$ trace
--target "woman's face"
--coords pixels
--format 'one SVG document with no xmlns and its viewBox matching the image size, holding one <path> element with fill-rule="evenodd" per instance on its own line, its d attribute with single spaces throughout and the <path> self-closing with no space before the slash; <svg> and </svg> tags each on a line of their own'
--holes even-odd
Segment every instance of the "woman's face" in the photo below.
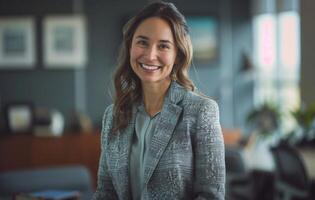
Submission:
<svg viewBox="0 0 315 200">
<path fill-rule="evenodd" d="M 170 75 L 177 56 L 177 49 L 175 44 L 173 35 L 170 27 L 168 23 L 164 20 L 156 17 L 152 17 L 147 19 L 140 23 L 135 32 L 133 36 L 130 51 L 130 63 L 133 70 L 141 80 L 142 84 L 158 83 L 165 82 L 165 81 L 170 83 L 171 80 Z"/>
</svg>

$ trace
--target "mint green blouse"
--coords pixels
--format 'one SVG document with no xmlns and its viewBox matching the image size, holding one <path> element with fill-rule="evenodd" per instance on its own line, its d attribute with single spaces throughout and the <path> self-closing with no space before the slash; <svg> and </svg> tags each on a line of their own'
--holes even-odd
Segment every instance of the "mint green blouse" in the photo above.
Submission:
<svg viewBox="0 0 315 200">
<path fill-rule="evenodd" d="M 133 200 L 137 200 L 141 199 L 141 195 L 144 185 L 144 168 L 146 161 L 147 155 L 149 148 L 152 135 L 155 128 L 158 117 L 160 112 L 151 117 L 146 112 L 143 103 L 138 108 L 135 123 L 135 127 L 130 154 L 130 177 L 131 189 Z"/>
</svg>

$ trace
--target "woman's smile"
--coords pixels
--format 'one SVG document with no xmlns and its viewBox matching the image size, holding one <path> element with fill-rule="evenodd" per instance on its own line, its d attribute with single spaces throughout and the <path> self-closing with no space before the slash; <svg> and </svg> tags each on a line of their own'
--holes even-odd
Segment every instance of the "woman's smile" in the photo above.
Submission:
<svg viewBox="0 0 315 200">
<path fill-rule="evenodd" d="M 140 67 L 146 71 L 150 72 L 154 72 L 162 68 L 160 67 L 162 66 L 154 65 L 146 64 L 142 63 L 139 63 Z"/>
</svg>

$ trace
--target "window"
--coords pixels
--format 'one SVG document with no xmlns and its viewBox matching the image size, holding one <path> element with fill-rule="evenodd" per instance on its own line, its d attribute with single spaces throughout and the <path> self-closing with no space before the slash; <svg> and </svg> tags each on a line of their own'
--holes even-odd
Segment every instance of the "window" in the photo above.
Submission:
<svg viewBox="0 0 315 200">
<path fill-rule="evenodd" d="M 300 22 L 299 13 L 296 11 L 285 11 L 287 12 L 261 14 L 254 17 L 253 21 L 254 35 L 254 60 L 257 67 L 257 76 L 255 90 L 255 104 L 257 105 L 267 102 L 275 103 L 285 113 L 287 113 L 298 108 L 300 104 L 299 76 L 300 72 Z M 294 120 L 289 117 L 284 122 L 283 127 L 285 132 L 293 128 L 294 124 Z"/>
</svg>

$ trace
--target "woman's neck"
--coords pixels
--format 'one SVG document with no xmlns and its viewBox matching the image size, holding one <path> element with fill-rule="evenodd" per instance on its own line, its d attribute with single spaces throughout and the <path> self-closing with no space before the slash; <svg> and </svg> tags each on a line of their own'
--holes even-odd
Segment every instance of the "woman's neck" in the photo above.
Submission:
<svg viewBox="0 0 315 200">
<path fill-rule="evenodd" d="M 143 99 L 146 112 L 152 117 L 153 116 L 162 109 L 164 98 L 169 87 L 171 83 L 171 81 L 166 81 L 162 83 L 142 84 L 143 95 Z"/>
</svg>

